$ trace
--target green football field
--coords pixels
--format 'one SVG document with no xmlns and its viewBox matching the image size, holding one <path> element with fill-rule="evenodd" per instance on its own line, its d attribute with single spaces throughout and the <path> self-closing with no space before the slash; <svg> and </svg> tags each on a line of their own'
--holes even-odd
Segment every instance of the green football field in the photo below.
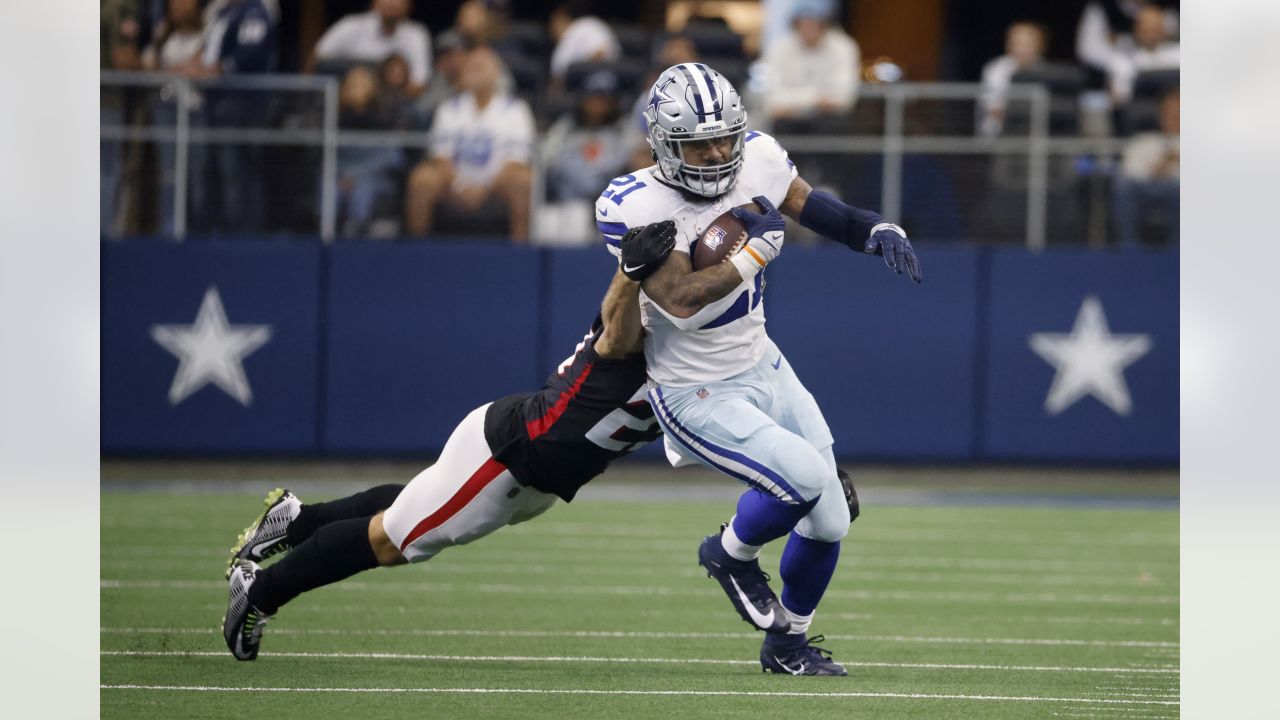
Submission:
<svg viewBox="0 0 1280 720">
<path fill-rule="evenodd" d="M 809 714 L 837 718 L 1173 718 L 1179 713 L 1178 518 L 1176 509 L 1129 509 L 1069 503 L 1062 507 L 976 503 L 871 505 L 854 525 L 813 629 L 850 671 L 846 678 L 797 678 L 761 674 L 756 658 L 761 637 L 738 619 L 717 586 L 695 565 L 696 544 L 732 511 L 727 502 L 584 499 L 420 565 L 378 570 L 302 596 L 269 622 L 257 662 L 236 663 L 227 652 L 217 629 L 226 604 L 225 548 L 260 509 L 260 495 L 103 490 L 101 518 L 101 716 L 115 718 L 532 718 L 794 718 Z M 762 563 L 775 572 L 779 547 L 769 547 Z"/>
</svg>

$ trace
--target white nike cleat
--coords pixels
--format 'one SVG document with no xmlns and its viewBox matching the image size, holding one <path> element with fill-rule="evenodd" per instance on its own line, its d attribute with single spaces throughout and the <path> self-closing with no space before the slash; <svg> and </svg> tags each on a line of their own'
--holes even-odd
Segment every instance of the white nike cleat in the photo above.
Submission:
<svg viewBox="0 0 1280 720">
<path fill-rule="evenodd" d="M 225 642 L 235 658 L 242 661 L 252 661 L 257 657 L 261 638 L 266 625 L 271 616 L 264 614 L 252 605 L 249 600 L 249 591 L 260 568 L 253 561 L 241 561 L 235 565 L 234 570 L 229 581 L 229 592 L 228 609 L 222 621 L 222 629 Z"/>
<path fill-rule="evenodd" d="M 229 580 L 236 563 L 241 560 L 258 562 L 288 549 L 287 531 L 289 526 L 301 511 L 302 503 L 298 497 L 286 489 L 278 488 L 269 493 L 264 500 L 265 509 L 239 536 L 236 544 L 231 548 L 226 574 Z"/>
</svg>

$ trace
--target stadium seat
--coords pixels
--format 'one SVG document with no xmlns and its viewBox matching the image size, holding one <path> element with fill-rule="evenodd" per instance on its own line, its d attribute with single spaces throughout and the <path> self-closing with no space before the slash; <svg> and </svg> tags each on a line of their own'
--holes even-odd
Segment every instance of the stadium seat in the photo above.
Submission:
<svg viewBox="0 0 1280 720">
<path fill-rule="evenodd" d="M 715 56 L 745 58 L 742 37 L 724 25 L 703 23 L 692 23 L 685 28 L 683 34 L 692 40 L 699 54 L 704 57 L 710 57 Z"/>
<path fill-rule="evenodd" d="M 623 58 L 643 58 L 647 60 L 653 54 L 653 32 L 649 29 L 641 25 L 615 24 L 612 28 L 621 48 Z"/>
<path fill-rule="evenodd" d="M 596 62 L 592 61 L 576 63 L 568 67 L 566 75 L 566 89 L 572 93 L 578 93 L 584 80 L 593 73 L 600 71 L 610 71 L 618 78 L 618 94 L 625 96 L 635 96 L 644 77 L 647 61 L 643 59 L 624 59 L 616 61 Z"/>
<path fill-rule="evenodd" d="M 1133 99 L 1144 99 L 1159 100 L 1171 91 L 1178 89 L 1180 82 L 1180 69 L 1148 71 L 1137 74 L 1134 82 L 1133 93 Z"/>
<path fill-rule="evenodd" d="M 1046 62 L 1016 73 L 1012 79 L 1012 83 L 1038 84 L 1046 88 L 1050 94 L 1050 133 L 1054 135 L 1073 135 L 1078 133 L 1079 119 L 1078 96 L 1086 86 L 1087 75 L 1084 69 L 1072 63 Z M 1006 131 L 1025 123 L 1029 127 L 1030 103 L 1010 101 L 1006 124 Z"/>
<path fill-rule="evenodd" d="M 494 41 L 493 46 L 501 52 L 508 50 L 516 50 L 525 55 L 544 59 L 548 59 L 551 52 L 552 45 L 544 24 L 537 21 L 517 21 L 510 24 L 505 34 Z"/>
<path fill-rule="evenodd" d="M 348 71 L 357 66 L 370 64 L 362 61 L 344 58 L 335 58 L 331 59 L 318 60 L 315 65 L 314 72 L 317 75 L 335 77 L 341 79 Z"/>
</svg>

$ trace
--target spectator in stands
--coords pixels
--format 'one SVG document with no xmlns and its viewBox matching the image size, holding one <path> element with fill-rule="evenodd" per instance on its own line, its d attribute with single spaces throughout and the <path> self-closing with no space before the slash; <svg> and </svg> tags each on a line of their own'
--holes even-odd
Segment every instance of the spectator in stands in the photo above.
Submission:
<svg viewBox="0 0 1280 720">
<path fill-rule="evenodd" d="M 768 89 L 765 98 L 766 116 L 778 127 L 779 121 L 790 130 L 804 130 L 826 125 L 820 119 L 848 113 L 854 107 L 860 80 L 860 55 L 856 42 L 841 29 L 831 25 L 832 6 L 829 0 L 801 0 L 797 4 L 792 17 L 792 31 L 774 42 L 767 50 L 764 58 Z"/>
<path fill-rule="evenodd" d="M 419 97 L 419 111 L 429 128 L 430 121 L 436 110 L 445 100 L 459 92 L 461 75 L 468 52 L 464 37 L 456 31 L 450 29 L 437 37 L 435 45 L 436 53 L 433 75 L 425 93 Z"/>
<path fill-rule="evenodd" d="M 378 67 L 380 88 L 379 99 L 386 111 L 389 121 L 388 128 L 400 130 L 425 129 L 430 126 L 425 122 L 418 99 L 423 97 L 423 93 L 416 93 L 410 77 L 410 67 L 408 62 L 402 55 L 394 54 L 387 57 Z"/>
<path fill-rule="evenodd" d="M 1013 76 L 1020 71 L 1028 69 L 1040 63 L 1043 59 L 1046 46 L 1046 35 L 1042 26 L 1029 22 L 1016 22 L 1008 28 L 1006 36 L 1006 53 L 985 64 L 982 73 L 983 88 L 980 103 L 981 118 L 978 129 L 982 135 L 990 137 L 998 135 L 1002 129 L 1005 117 L 1007 93 Z"/>
<path fill-rule="evenodd" d="M 456 13 L 453 31 L 460 35 L 469 47 L 494 44 L 506 31 L 506 15 L 505 4 L 496 0 L 465 0 Z"/>
<path fill-rule="evenodd" d="M 409 67 L 409 93 L 415 95 L 424 90 L 430 77 L 431 65 L 430 35 L 422 24 L 408 18 L 412 5 L 411 0 L 373 0 L 369 11 L 343 17 L 327 30 L 317 43 L 315 53 L 317 60 L 347 60 L 371 63 L 378 63 L 393 55 L 403 56 Z"/>
<path fill-rule="evenodd" d="M 529 200 L 532 177 L 530 159 L 534 133 L 534 121 L 528 103 L 500 87 L 503 70 L 500 59 L 492 49 L 480 46 L 469 53 L 461 78 L 462 92 L 439 107 L 432 124 L 430 158 L 417 166 L 410 176 L 406 201 L 406 229 L 409 234 L 422 235 L 430 232 L 442 203 L 451 211 L 465 215 L 485 216 L 489 208 L 505 210 L 509 221 L 509 237 L 523 243 L 529 235 Z"/>
<path fill-rule="evenodd" d="M 542 209 L 541 224 L 544 228 L 537 236 L 548 244 L 588 244 L 597 240 L 599 234 L 594 224 L 593 204 L 600 191 L 611 179 L 623 174 L 628 160 L 627 136 L 631 129 L 628 123 L 622 122 L 618 93 L 618 79 L 612 72 L 600 70 L 585 78 L 573 113 L 561 118 L 548 130 L 541 148 L 543 166 L 547 168 L 545 185 L 548 204 Z"/>
<path fill-rule="evenodd" d="M 190 69 L 199 64 L 204 43 L 202 18 L 198 0 L 167 0 L 165 20 L 158 27 L 151 44 L 143 50 L 141 60 L 144 70 L 179 72 Z"/>
<path fill-rule="evenodd" d="M 1116 52 L 1131 52 L 1134 43 L 1132 35 L 1136 17 L 1143 7 L 1150 4 L 1161 6 L 1167 34 L 1176 36 L 1179 20 L 1177 8 L 1179 0 L 1157 0 L 1151 3 L 1140 0 L 1090 0 L 1084 7 L 1077 27 L 1076 42 L 1076 54 L 1079 61 L 1097 71 L 1107 72 Z"/>
<path fill-rule="evenodd" d="M 1150 215 L 1155 214 L 1166 231 L 1167 241 L 1174 245 L 1179 243 L 1180 175 L 1180 94 L 1175 90 L 1162 99 L 1160 111 L 1160 132 L 1139 133 L 1129 140 L 1124 151 L 1121 168 L 1113 189 L 1113 212 L 1116 231 L 1122 245 L 1138 246 Z"/>
<path fill-rule="evenodd" d="M 621 55 L 621 47 L 611 28 L 602 20 L 590 13 L 591 3 L 587 0 L 570 0 L 559 5 L 552 11 L 549 24 L 550 34 L 556 45 L 552 54 L 550 67 L 553 86 L 562 90 L 565 75 L 569 67 L 576 63 L 590 61 L 596 62 L 615 60 Z"/>
<path fill-rule="evenodd" d="M 194 76 L 213 77 L 227 75 L 269 73 L 275 69 L 277 46 L 275 20 L 262 0 L 215 0 L 205 11 L 205 39 L 201 63 L 187 73 Z M 203 192 L 210 200 L 207 216 L 201 219 L 206 226 L 243 233 L 257 232 L 262 229 L 265 213 L 261 155 L 261 146 L 219 143 L 209 146 L 210 165 L 218 180 Z M 205 115 L 210 126 L 221 128 L 259 128 L 267 126 L 269 118 L 267 103 L 261 91 L 211 88 L 204 92 Z M 216 211 L 211 200 L 215 190 L 219 201 Z"/>
<path fill-rule="evenodd" d="M 368 234 L 378 202 L 395 194 L 397 187 L 397 174 L 405 164 L 403 149 L 396 147 L 339 146 L 337 161 L 338 191 L 338 215 L 342 234 L 349 237 Z M 392 128 L 396 119 L 390 106 L 380 94 L 379 80 L 370 67 L 358 64 L 344 75 L 339 96 L 339 127 L 345 130 L 386 130 Z"/>
<path fill-rule="evenodd" d="M 198 0 L 167 0 L 163 21 L 157 24 L 152 42 L 142 53 L 142 66 L 148 70 L 198 76 L 202 74 L 201 60 L 204 46 L 203 23 Z M 175 144 L 166 142 L 155 143 L 157 172 L 160 178 L 158 197 L 158 219 L 163 235 L 174 234 L 175 194 Z M 158 95 L 152 101 L 152 124 L 161 127 L 174 127 L 177 121 L 177 96 Z M 202 178 L 206 168 L 207 146 L 198 143 L 187 146 L 187 178 Z M 204 207 L 203 182 L 188 182 L 187 206 L 198 216 Z M 200 125 L 204 119 L 197 101 L 187 108 L 189 123 Z"/>
<path fill-rule="evenodd" d="M 673 65 L 688 62 L 698 62 L 700 58 L 693 40 L 688 35 L 670 35 L 663 41 L 655 54 L 648 73 L 641 86 L 641 90 L 632 107 L 628 125 L 635 129 L 631 134 L 631 159 L 628 168 L 633 170 L 643 168 L 653 164 L 652 151 L 647 140 L 647 126 L 642 114 L 649 101 L 649 95 L 653 85 L 662 72 Z"/>
<path fill-rule="evenodd" d="M 137 70 L 141 65 L 138 53 L 139 24 L 136 19 L 138 11 L 138 0 L 100 0 L 100 69 L 118 71 Z M 100 143 L 100 231 L 106 235 L 116 235 L 122 230 L 119 216 L 121 183 L 124 169 L 124 145 L 123 141 L 105 140 Z M 123 93 L 113 89 L 100 92 L 100 122 L 102 126 L 120 127 L 126 124 L 126 105 Z"/>
<path fill-rule="evenodd" d="M 1132 48 L 1119 50 L 1113 56 L 1109 66 L 1109 86 L 1114 102 L 1126 103 L 1132 95 L 1134 80 L 1141 71 L 1175 69 L 1179 67 L 1179 44 L 1168 39 L 1165 14 L 1157 5 L 1144 5 L 1135 18 Z"/>
</svg>

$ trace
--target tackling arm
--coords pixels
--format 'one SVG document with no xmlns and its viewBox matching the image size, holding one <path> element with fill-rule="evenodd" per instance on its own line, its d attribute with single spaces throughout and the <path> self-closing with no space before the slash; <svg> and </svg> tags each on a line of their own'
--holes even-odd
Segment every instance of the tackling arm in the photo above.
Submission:
<svg viewBox="0 0 1280 720">
<path fill-rule="evenodd" d="M 918 258 L 904 230 L 873 211 L 857 208 L 846 204 L 831 194 L 814 189 L 802 178 L 797 176 L 792 182 L 780 207 L 781 212 L 807 228 L 828 238 L 844 244 L 856 251 L 883 256 L 887 266 L 900 274 L 905 270 L 917 284 L 923 280 Z"/>
<path fill-rule="evenodd" d="M 617 270 L 602 302 L 601 315 L 603 322 L 603 330 L 595 345 L 596 352 L 602 357 L 608 359 L 618 359 L 643 350 L 643 333 L 638 300 L 640 283 L 629 279 L 622 271 Z"/>
</svg>

